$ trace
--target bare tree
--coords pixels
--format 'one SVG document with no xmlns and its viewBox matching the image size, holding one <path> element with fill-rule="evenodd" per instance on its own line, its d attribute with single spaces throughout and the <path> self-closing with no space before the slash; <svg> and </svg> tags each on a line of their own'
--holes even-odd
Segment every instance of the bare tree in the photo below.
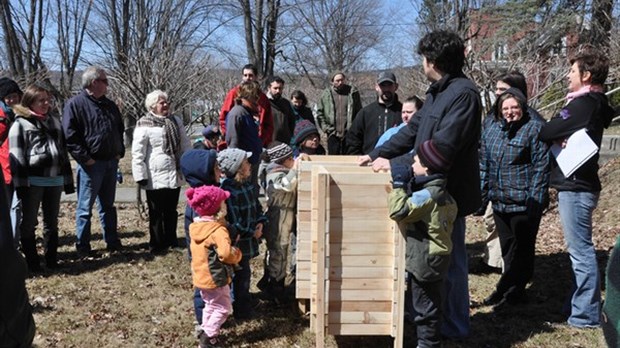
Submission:
<svg viewBox="0 0 620 348">
<path fill-rule="evenodd" d="M 257 67 L 259 76 L 268 76 L 273 75 L 275 64 L 276 56 L 278 52 L 276 45 L 276 40 L 278 32 L 278 25 L 282 9 L 281 0 L 235 0 L 238 5 L 235 12 L 240 13 L 243 19 L 244 27 L 244 35 L 248 60 Z"/>
<path fill-rule="evenodd" d="M 315 73 L 325 74 L 339 70 L 354 70 L 368 54 L 369 50 L 375 47 L 381 42 L 385 29 L 385 21 L 377 20 L 381 15 L 380 9 L 381 3 L 373 0 L 318 0 L 314 1 L 302 0 L 296 0 L 289 12 L 290 17 L 289 24 L 293 33 L 287 43 L 287 58 L 294 64 L 298 71 L 302 71 L 309 78 Z"/>
<path fill-rule="evenodd" d="M 112 88 L 118 102 L 122 106 L 128 132 L 127 141 L 131 139 L 132 128 L 136 120 L 144 114 L 143 100 L 146 94 L 155 89 L 166 90 L 175 109 L 182 111 L 186 124 L 192 121 L 192 112 L 196 100 L 213 98 L 211 79 L 215 74 L 212 70 L 213 65 L 207 52 L 207 39 L 213 31 L 224 22 L 219 17 L 221 8 L 215 7 L 211 1 L 191 0 L 152 1 L 142 0 L 106 0 L 95 4 L 95 13 L 99 20 L 98 25 L 91 25 L 88 34 L 93 41 L 100 49 L 103 60 L 96 62 L 109 68 L 111 78 L 113 82 Z"/>
<path fill-rule="evenodd" d="M 86 30 L 92 6 L 92 0 L 85 3 L 71 0 L 56 0 L 54 11 L 56 12 L 56 20 L 58 31 L 58 35 L 56 39 L 61 60 L 60 67 L 59 92 L 63 98 L 67 98 L 71 96 L 73 88 L 75 73 L 81 54 Z"/>
<path fill-rule="evenodd" d="M 43 60 L 41 53 L 49 8 L 42 0 L 32 0 L 28 1 L 24 0 L 11 2 L 7 0 L 0 0 L 0 9 L 2 13 L 2 28 L 4 33 L 6 52 L 5 58 L 9 63 L 9 70 L 12 76 L 29 83 L 41 80 L 51 86 L 49 79 L 47 67 Z"/>
</svg>

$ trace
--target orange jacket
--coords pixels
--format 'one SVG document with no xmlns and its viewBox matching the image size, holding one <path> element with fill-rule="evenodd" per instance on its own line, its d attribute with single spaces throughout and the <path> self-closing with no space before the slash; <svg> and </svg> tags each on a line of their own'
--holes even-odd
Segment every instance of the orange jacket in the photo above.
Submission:
<svg viewBox="0 0 620 348">
<path fill-rule="evenodd" d="M 207 221 L 203 222 L 193 222 L 189 228 L 189 233 L 191 238 L 190 247 L 192 258 L 191 262 L 193 286 L 200 289 L 212 289 L 229 284 L 232 280 L 232 267 L 226 267 L 226 265 L 232 265 L 237 263 L 241 260 L 242 254 L 238 248 L 231 246 L 231 242 L 228 231 L 223 223 L 213 221 Z M 213 250 L 214 246 L 218 261 L 208 257 Z"/>
</svg>

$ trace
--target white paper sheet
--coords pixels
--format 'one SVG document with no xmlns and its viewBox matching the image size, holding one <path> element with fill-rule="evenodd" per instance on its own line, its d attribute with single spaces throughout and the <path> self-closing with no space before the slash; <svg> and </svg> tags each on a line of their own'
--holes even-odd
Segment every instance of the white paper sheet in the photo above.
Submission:
<svg viewBox="0 0 620 348">
<path fill-rule="evenodd" d="M 599 149 L 589 136 L 584 128 L 572 134 L 568 139 L 565 147 L 563 148 L 556 144 L 552 145 L 550 150 L 555 157 L 557 162 L 565 177 L 569 177 L 588 160 L 597 153 Z"/>
</svg>

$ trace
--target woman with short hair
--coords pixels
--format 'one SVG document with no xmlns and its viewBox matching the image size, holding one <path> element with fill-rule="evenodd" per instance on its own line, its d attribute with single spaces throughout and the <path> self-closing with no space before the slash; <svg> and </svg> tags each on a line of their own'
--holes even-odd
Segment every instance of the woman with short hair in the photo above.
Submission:
<svg viewBox="0 0 620 348">
<path fill-rule="evenodd" d="M 592 239 L 592 217 L 602 188 L 598 173 L 598 164 L 599 156 L 598 152 L 567 177 L 561 170 L 554 159 L 550 185 L 558 191 L 558 206 L 560 218 L 572 265 L 574 284 L 569 293 L 571 299 L 569 316 L 567 321 L 569 325 L 579 328 L 599 327 L 600 323 L 601 308 L 600 277 L 594 245 Z M 568 138 L 577 131 L 585 128 L 588 135 L 600 150 L 604 129 L 610 125 L 614 113 L 604 92 L 604 84 L 608 74 L 609 62 L 602 52 L 591 51 L 582 53 L 571 60 L 571 67 L 567 76 L 568 90 L 566 106 L 544 126 L 540 133 L 540 139 L 564 147 Z"/>
<path fill-rule="evenodd" d="M 164 252 L 169 248 L 178 246 L 176 233 L 178 214 L 176 210 L 180 192 L 180 188 L 184 181 L 179 164 L 180 158 L 185 151 L 191 148 L 190 141 L 185 132 L 182 121 L 176 116 L 171 114 L 167 94 L 160 90 L 156 90 L 146 95 L 145 104 L 148 113 L 138 120 L 133 136 L 132 151 L 132 174 L 137 183 L 146 190 L 147 203 L 149 211 L 149 229 L 150 239 L 149 244 L 151 252 L 156 254 Z"/>
</svg>

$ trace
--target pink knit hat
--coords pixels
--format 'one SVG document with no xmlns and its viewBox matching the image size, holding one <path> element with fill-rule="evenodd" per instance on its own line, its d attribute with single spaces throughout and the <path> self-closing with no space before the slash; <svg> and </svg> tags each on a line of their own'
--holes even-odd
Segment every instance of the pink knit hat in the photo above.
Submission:
<svg viewBox="0 0 620 348">
<path fill-rule="evenodd" d="M 200 216 L 214 216 L 220 209 L 221 203 L 227 199 L 230 195 L 229 192 L 215 186 L 208 186 L 200 186 L 196 188 L 188 188 L 186 191 L 186 196 L 188 200 L 188 203 L 193 210 Z"/>
</svg>

